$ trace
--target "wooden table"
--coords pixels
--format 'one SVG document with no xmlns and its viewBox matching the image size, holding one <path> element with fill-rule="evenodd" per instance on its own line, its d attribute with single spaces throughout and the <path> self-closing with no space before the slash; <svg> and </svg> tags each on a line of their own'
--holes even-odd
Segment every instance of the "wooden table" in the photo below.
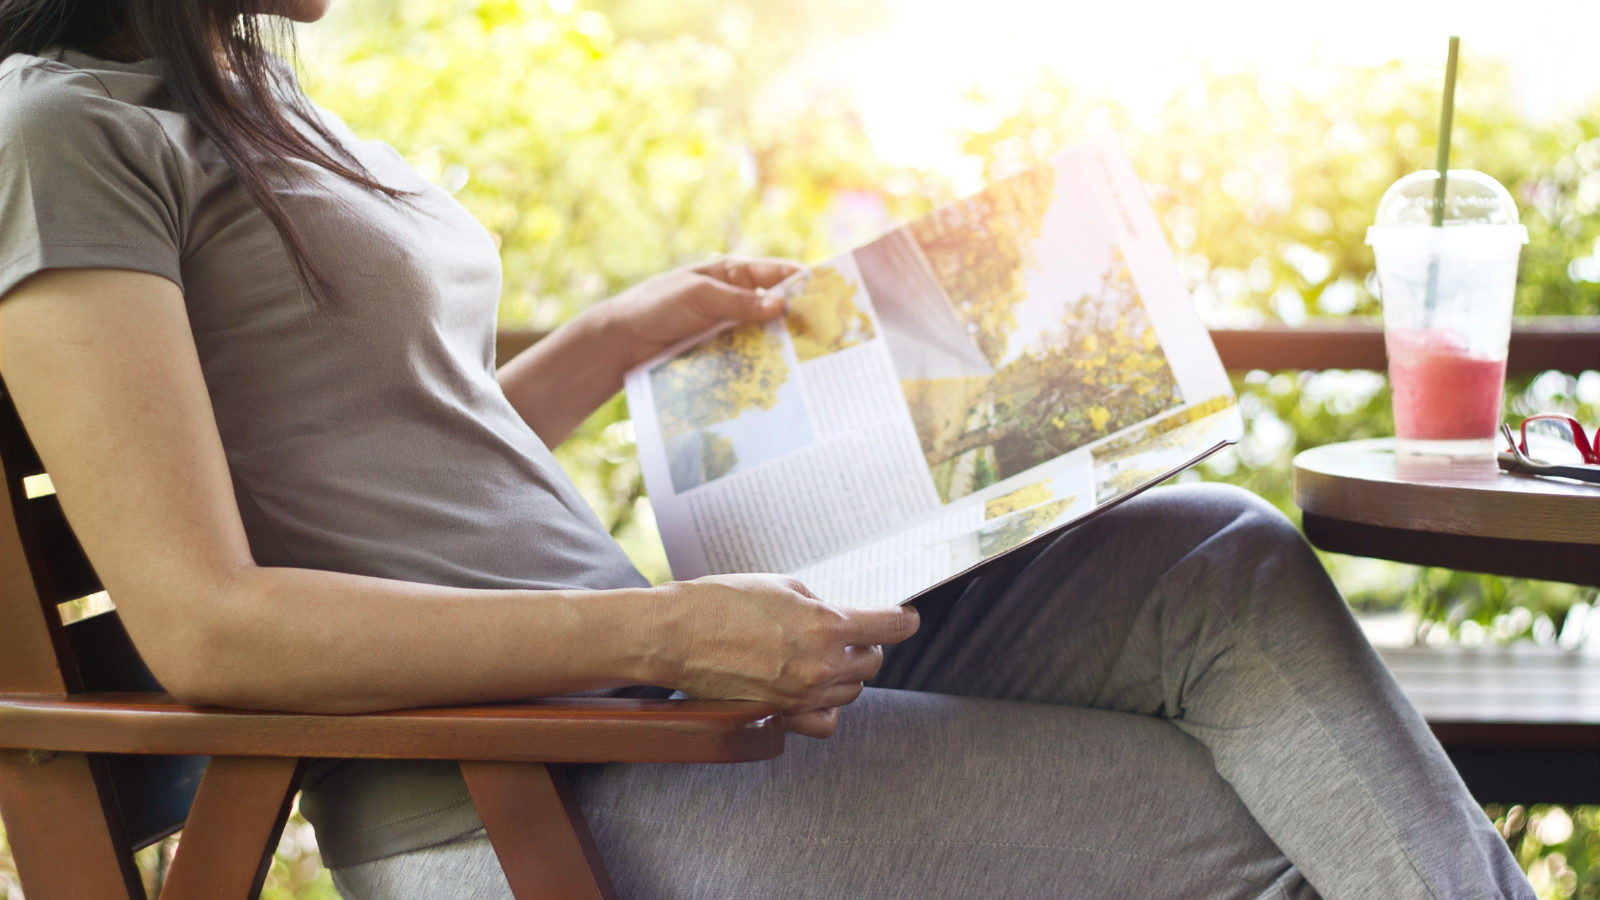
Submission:
<svg viewBox="0 0 1600 900">
<path fill-rule="evenodd" d="M 1322 550 L 1470 571 L 1600 586 L 1600 487 L 1510 475 L 1478 481 L 1434 482 L 1407 481 L 1396 474 L 1392 439 L 1328 445 L 1303 452 L 1294 461 L 1294 493 L 1308 539 Z M 1429 724 L 1478 801 L 1513 803 L 1600 803 L 1600 653 L 1568 652 L 1524 643 L 1502 648 L 1382 649 L 1379 653 Z"/>
<path fill-rule="evenodd" d="M 1402 479 L 1396 473 L 1392 438 L 1327 445 L 1302 452 L 1294 459 L 1294 497 L 1304 514 L 1303 525 L 1308 540 L 1327 551 L 1461 570 L 1600 586 L 1600 486 L 1509 474 L 1483 480 L 1422 482 Z"/>
</svg>

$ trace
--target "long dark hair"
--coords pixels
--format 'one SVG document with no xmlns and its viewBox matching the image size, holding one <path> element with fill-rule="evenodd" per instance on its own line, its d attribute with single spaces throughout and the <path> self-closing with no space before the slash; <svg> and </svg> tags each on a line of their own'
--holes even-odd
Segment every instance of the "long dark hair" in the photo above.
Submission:
<svg viewBox="0 0 1600 900">
<path fill-rule="evenodd" d="M 37 54 L 48 47 L 63 46 L 96 55 L 127 60 L 155 58 L 161 63 L 164 83 L 179 110 L 187 114 L 222 153 L 242 185 L 279 233 L 300 281 L 316 302 L 335 300 L 337 292 L 309 254 L 305 243 L 272 187 L 275 181 L 294 177 L 293 159 L 309 162 L 362 187 L 397 199 L 405 193 L 377 182 L 313 113 L 284 59 L 294 59 L 293 27 L 276 13 L 285 10 L 288 0 L 0 0 L 0 60 L 18 52 Z M 292 124 L 291 117 L 301 120 L 333 150 L 325 151 Z"/>
</svg>

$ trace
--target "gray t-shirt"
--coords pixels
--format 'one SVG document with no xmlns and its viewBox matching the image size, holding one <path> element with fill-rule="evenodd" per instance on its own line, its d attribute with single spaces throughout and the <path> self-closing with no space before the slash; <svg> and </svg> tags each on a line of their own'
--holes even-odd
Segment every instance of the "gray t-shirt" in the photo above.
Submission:
<svg viewBox="0 0 1600 900">
<path fill-rule="evenodd" d="M 305 296 L 278 235 L 234 177 L 216 147 L 171 103 L 154 60 L 124 65 L 69 51 L 50 51 L 45 58 L 16 54 L 0 62 L 0 295 L 43 268 L 133 269 L 166 277 L 181 287 L 252 551 L 259 565 L 310 568 L 461 587 L 603 589 L 645 584 L 542 443 L 507 401 L 493 377 L 495 320 L 501 282 L 498 254 L 490 236 L 451 196 L 423 179 L 387 144 L 357 139 L 334 115 L 318 111 L 328 128 L 380 182 L 414 194 L 394 201 L 297 162 L 305 178 L 281 190 L 282 201 L 343 300 L 321 311 Z M 447 840 L 479 826 L 454 763 L 320 763 L 309 776 L 301 807 L 316 826 L 323 857 L 330 866 L 349 865 Z"/>
</svg>

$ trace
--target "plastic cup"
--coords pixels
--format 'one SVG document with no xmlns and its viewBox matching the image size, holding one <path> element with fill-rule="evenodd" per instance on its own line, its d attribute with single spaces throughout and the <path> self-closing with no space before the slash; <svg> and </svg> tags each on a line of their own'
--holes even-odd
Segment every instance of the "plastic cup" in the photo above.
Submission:
<svg viewBox="0 0 1600 900">
<path fill-rule="evenodd" d="M 1366 241 L 1374 248 L 1379 279 L 1400 467 L 1405 475 L 1469 477 L 1493 474 L 1519 254 L 1528 237 L 1510 194 L 1493 177 L 1467 169 L 1448 172 L 1443 226 L 1431 225 L 1437 172 L 1430 170 L 1404 176 L 1385 193 Z"/>
</svg>

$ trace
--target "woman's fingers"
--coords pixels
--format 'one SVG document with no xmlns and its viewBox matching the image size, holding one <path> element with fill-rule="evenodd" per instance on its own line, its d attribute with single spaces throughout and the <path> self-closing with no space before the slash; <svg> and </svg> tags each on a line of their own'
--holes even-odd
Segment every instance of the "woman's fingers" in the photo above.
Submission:
<svg viewBox="0 0 1600 900">
<path fill-rule="evenodd" d="M 839 681 L 865 682 L 875 677 L 883 662 L 883 652 L 881 646 L 875 645 L 855 646 L 845 648 L 845 660 Z"/>
<path fill-rule="evenodd" d="M 851 609 L 846 612 L 842 637 L 845 644 L 853 646 L 896 644 L 912 636 L 919 629 L 920 617 L 916 608 L 906 605 L 898 605 L 893 607 L 866 609 Z"/>
<path fill-rule="evenodd" d="M 801 268 L 798 264 L 788 260 L 768 258 L 721 257 L 695 269 L 700 273 L 730 284 L 748 289 L 767 288 L 774 286 Z"/>
<path fill-rule="evenodd" d="M 836 731 L 840 711 L 836 708 L 826 708 L 798 714 L 785 716 L 785 730 L 815 738 L 828 738 Z"/>
<path fill-rule="evenodd" d="M 801 268 L 796 264 L 786 260 L 762 258 L 748 259 L 723 257 L 692 270 L 702 279 L 693 301 L 698 301 L 698 313 L 714 319 L 734 319 L 746 321 L 764 321 L 778 314 L 782 308 L 781 299 L 765 295 L 765 289 L 776 285 Z"/>
<path fill-rule="evenodd" d="M 743 321 L 764 321 L 772 318 L 782 311 L 781 298 L 757 290 L 728 283 L 703 273 L 697 276 L 699 282 L 687 298 L 698 315 L 713 321 L 732 319 Z"/>
<path fill-rule="evenodd" d="M 853 685 L 840 685 L 824 694 L 820 708 L 785 715 L 785 729 L 817 738 L 827 738 L 835 732 L 842 708 L 858 699 L 865 687 L 858 683 Z"/>
<path fill-rule="evenodd" d="M 864 689 L 864 684 L 860 682 L 852 682 L 832 686 L 822 691 L 814 704 L 816 708 L 837 708 L 849 705 L 859 698 Z"/>
</svg>

